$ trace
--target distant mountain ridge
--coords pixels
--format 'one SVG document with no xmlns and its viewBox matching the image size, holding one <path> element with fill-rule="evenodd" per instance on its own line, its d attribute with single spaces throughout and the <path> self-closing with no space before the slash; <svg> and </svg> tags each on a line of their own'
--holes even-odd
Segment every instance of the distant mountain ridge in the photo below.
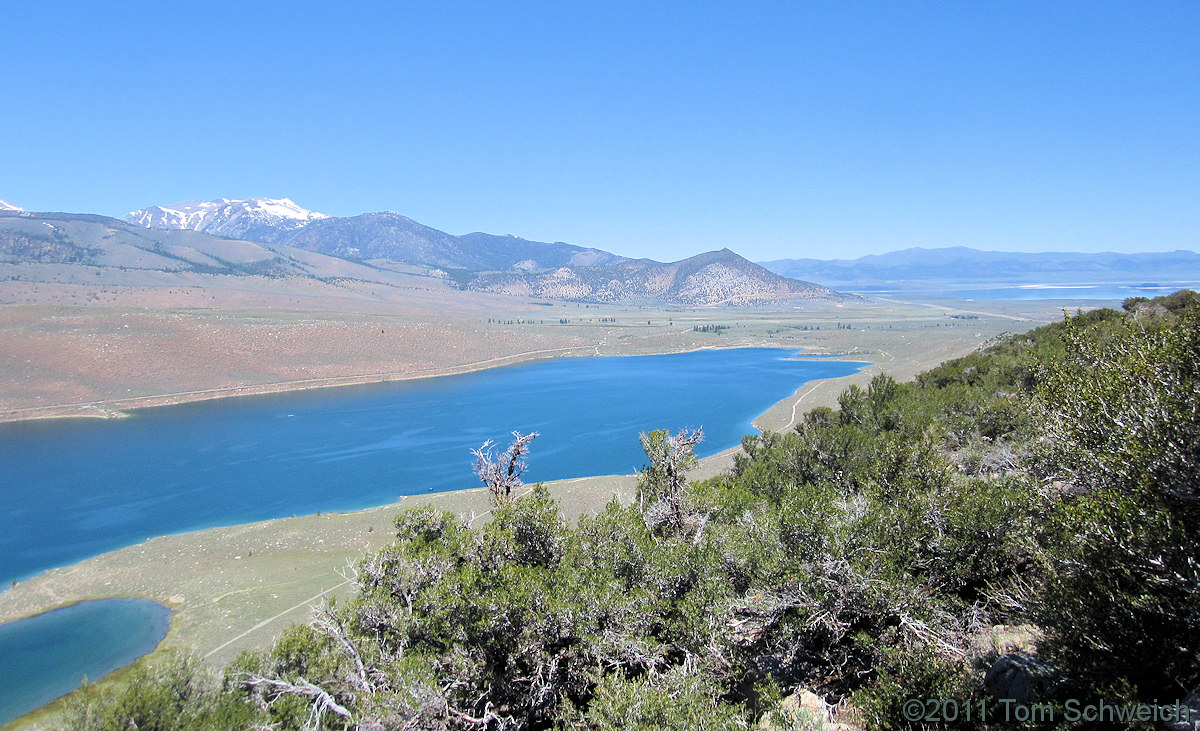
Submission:
<svg viewBox="0 0 1200 731">
<path fill-rule="evenodd" d="M 267 243 L 278 243 L 310 222 L 329 218 L 324 214 L 301 208 L 289 199 L 252 198 L 243 200 L 221 199 L 209 201 L 187 201 L 167 206 L 153 206 L 129 213 L 123 220 L 144 227 L 163 230 L 192 230 L 223 237 Z"/>
<path fill-rule="evenodd" d="M 727 250 L 711 252 L 673 263 L 626 258 L 602 250 L 558 242 L 548 243 L 484 233 L 451 235 L 393 212 L 368 213 L 350 217 L 330 217 L 301 208 L 289 200 L 256 198 L 238 202 L 224 199 L 143 209 L 127 215 L 126 222 L 158 229 L 188 229 L 264 243 L 276 243 L 355 261 L 385 260 L 430 267 L 469 290 L 514 295 L 599 302 L 649 302 L 697 306 L 721 305 L 738 306 L 764 305 L 791 300 L 839 299 L 843 296 L 825 287 L 781 277 Z"/>
<path fill-rule="evenodd" d="M 212 201 L 191 201 L 165 206 L 153 206 L 129 213 L 123 221 L 160 230 L 194 230 L 219 236 L 265 243 L 285 243 L 335 256 L 354 259 L 383 259 L 446 268 L 486 271 L 516 269 L 527 270 L 610 264 L 625 258 L 596 249 L 561 243 L 534 242 L 517 237 L 478 233 L 455 236 L 424 225 L 393 212 L 368 213 L 350 217 L 333 217 L 303 208 L 288 199 L 252 198 L 238 201 L 223 198 Z"/>
<path fill-rule="evenodd" d="M 254 242 L 215 236 L 188 228 L 151 228 L 98 215 L 0 211 L 0 264 L 40 265 L 41 276 L 78 281 L 84 267 L 119 269 L 118 281 L 153 281 L 215 275 L 230 277 L 262 276 L 274 279 L 330 283 L 342 279 L 395 284 L 397 272 L 420 277 L 429 285 L 505 295 L 614 303 L 651 303 L 693 306 L 752 306 L 799 300 L 838 300 L 847 298 L 827 288 L 780 277 L 726 249 L 671 263 L 627 259 L 597 250 L 563 244 L 543 244 L 514 237 L 477 234 L 454 237 L 393 213 L 311 221 L 291 243 Z M 501 272 L 481 268 L 514 262 Z M 555 268 L 541 268 L 541 262 L 563 263 Z M 318 245 L 332 253 L 316 252 Z"/>
<path fill-rule="evenodd" d="M 339 270 L 345 261 L 280 246 L 217 237 L 193 230 L 149 229 L 101 215 L 4 211 L 0 215 L 0 263 L 21 264 L 58 264 L 116 268 L 129 271 L 231 275 L 238 276 L 257 275 L 273 277 L 299 276 L 304 277 L 327 276 L 326 272 Z"/>
<path fill-rule="evenodd" d="M 23 209 L 19 207 L 7 202 L 3 200 L 0 200 L 0 211 L 22 211 Z"/>
<path fill-rule="evenodd" d="M 1184 250 L 1127 254 L 1110 252 L 1096 253 L 1050 252 L 1035 253 L 982 251 L 964 247 L 913 248 L 846 260 L 788 259 L 760 262 L 766 268 L 780 275 L 814 281 L 836 288 L 867 289 L 917 283 L 995 284 L 1019 282 L 1040 284 L 1059 283 L 1117 283 L 1147 281 L 1177 281 L 1200 280 L 1200 254 Z"/>
<path fill-rule="evenodd" d="M 381 212 L 343 218 L 329 218 L 311 223 L 285 239 L 291 245 L 336 256 L 360 259 L 386 259 L 430 266 L 478 271 L 546 269 L 567 266 L 605 264 L 624 260 L 624 258 L 599 250 L 562 243 L 547 243 L 530 241 L 516 237 L 477 233 L 455 236 L 424 225 L 393 212 Z"/>
</svg>

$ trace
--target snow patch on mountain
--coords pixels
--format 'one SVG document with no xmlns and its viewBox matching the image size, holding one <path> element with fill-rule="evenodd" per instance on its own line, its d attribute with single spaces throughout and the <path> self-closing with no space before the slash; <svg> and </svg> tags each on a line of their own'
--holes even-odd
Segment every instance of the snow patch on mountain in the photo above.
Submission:
<svg viewBox="0 0 1200 731">
<path fill-rule="evenodd" d="M 153 206 L 132 212 L 123 219 L 127 222 L 153 229 L 174 230 L 194 230 L 218 236 L 264 242 L 277 242 L 312 221 L 329 218 L 324 214 L 302 208 L 289 199 L 254 198 L 239 200 L 220 198 L 209 201 L 192 200 L 165 206 Z"/>
<path fill-rule="evenodd" d="M 9 203 L 3 200 L 0 200 L 0 211 L 23 211 L 24 209 Z"/>
</svg>

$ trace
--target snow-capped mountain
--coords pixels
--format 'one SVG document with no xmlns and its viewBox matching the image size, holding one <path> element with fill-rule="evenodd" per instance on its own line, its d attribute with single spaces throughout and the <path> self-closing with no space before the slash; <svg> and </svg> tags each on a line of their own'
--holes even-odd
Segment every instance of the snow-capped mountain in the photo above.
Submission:
<svg viewBox="0 0 1200 731">
<path fill-rule="evenodd" d="M 132 212 L 123 218 L 126 222 L 150 228 L 166 230 L 190 229 L 218 236 L 264 242 L 279 242 L 293 232 L 312 221 L 328 218 L 323 214 L 302 208 L 289 199 L 252 198 L 243 200 L 222 199 L 210 201 L 187 201 L 167 206 L 153 206 Z"/>
<path fill-rule="evenodd" d="M 19 207 L 9 203 L 3 200 L 0 200 L 0 211 L 22 211 L 23 209 Z"/>
</svg>

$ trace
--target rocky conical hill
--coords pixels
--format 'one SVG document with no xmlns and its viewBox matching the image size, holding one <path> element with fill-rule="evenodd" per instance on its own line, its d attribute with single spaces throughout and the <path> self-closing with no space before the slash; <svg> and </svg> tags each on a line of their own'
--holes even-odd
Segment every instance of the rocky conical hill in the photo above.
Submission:
<svg viewBox="0 0 1200 731">
<path fill-rule="evenodd" d="M 727 249 L 704 253 L 675 263 L 661 263 L 646 259 L 630 260 L 599 266 L 562 267 L 546 272 L 499 272 L 482 274 L 467 285 L 469 289 L 508 294 L 599 302 L 656 302 L 692 306 L 759 306 L 794 300 L 833 300 L 845 297 L 827 288 L 777 275 Z"/>
</svg>

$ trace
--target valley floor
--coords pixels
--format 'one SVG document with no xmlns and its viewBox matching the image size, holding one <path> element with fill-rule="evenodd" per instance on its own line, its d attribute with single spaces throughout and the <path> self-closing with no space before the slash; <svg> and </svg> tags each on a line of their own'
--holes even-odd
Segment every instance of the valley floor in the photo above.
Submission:
<svg viewBox="0 0 1200 731">
<path fill-rule="evenodd" d="M 114 417 L 127 410 L 206 399 L 443 375 L 546 358 L 679 352 L 701 348 L 771 345 L 825 353 L 880 351 L 885 359 L 908 342 L 991 336 L 999 329 L 1022 330 L 1055 314 L 1055 310 L 1035 304 L 1002 303 L 995 315 L 959 314 L 978 319 L 953 319 L 956 308 L 895 302 L 810 308 L 780 312 L 721 309 L 659 310 L 494 298 L 477 299 L 469 308 L 457 302 L 367 311 L 284 307 L 270 298 L 219 308 L 187 306 L 135 306 L 137 298 L 123 298 L 110 303 L 66 305 L 49 302 L 0 306 L 0 421 L 79 416 Z M 694 326 L 721 325 L 729 328 L 718 332 L 694 332 Z"/>
</svg>

